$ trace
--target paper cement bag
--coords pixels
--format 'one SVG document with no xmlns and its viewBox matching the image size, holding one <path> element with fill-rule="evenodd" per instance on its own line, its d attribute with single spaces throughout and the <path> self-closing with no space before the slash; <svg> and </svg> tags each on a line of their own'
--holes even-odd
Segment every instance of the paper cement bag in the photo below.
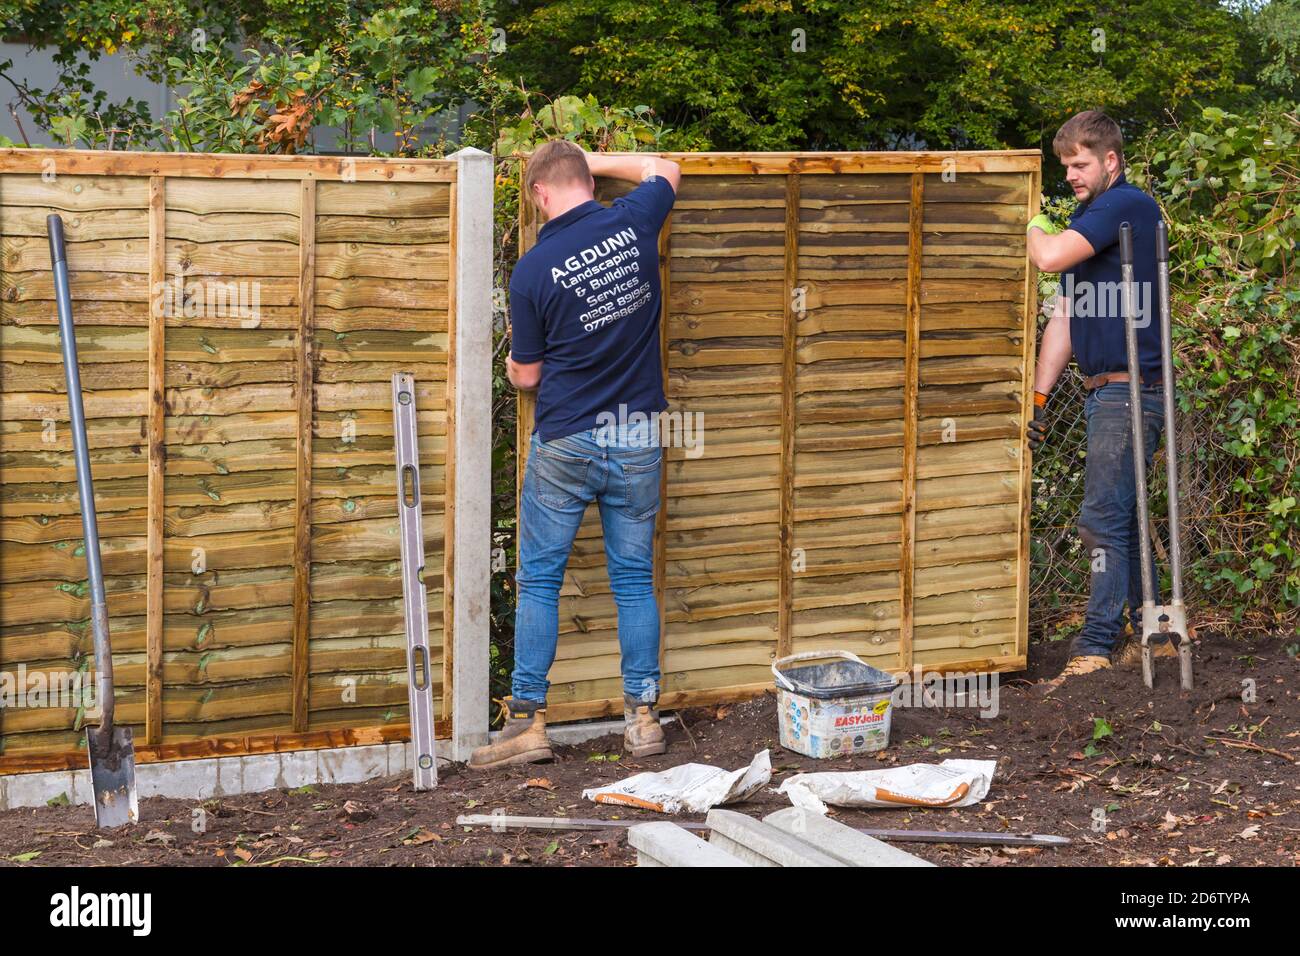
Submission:
<svg viewBox="0 0 1300 956">
<path fill-rule="evenodd" d="M 975 804 L 984 799 L 990 788 L 996 765 L 996 760 L 947 759 L 940 764 L 921 764 L 866 771 L 826 772 L 798 774 L 785 780 L 776 792 L 786 794 L 795 806 L 822 814 L 827 813 L 827 804 L 844 807 L 889 807 L 912 806 L 957 807 Z"/>
<path fill-rule="evenodd" d="M 764 750 L 755 755 L 749 766 L 732 771 L 697 763 L 687 763 L 662 772 L 644 772 L 608 786 L 584 790 L 583 797 L 599 803 L 628 805 L 670 814 L 685 812 L 702 813 L 713 807 L 744 800 L 771 781 L 770 751 Z"/>
</svg>

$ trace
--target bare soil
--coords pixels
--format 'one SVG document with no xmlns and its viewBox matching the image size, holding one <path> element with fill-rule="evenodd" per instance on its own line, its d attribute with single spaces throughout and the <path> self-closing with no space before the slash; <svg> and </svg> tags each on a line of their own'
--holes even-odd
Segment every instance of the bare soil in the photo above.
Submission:
<svg viewBox="0 0 1300 956">
<path fill-rule="evenodd" d="M 1071 680 L 1050 694 L 1036 681 L 1060 671 L 1066 643 L 1034 643 L 1029 673 L 1002 677 L 996 716 L 982 717 L 975 708 L 895 708 L 890 748 L 875 755 L 819 762 L 780 748 L 773 695 L 740 704 L 683 711 L 668 727 L 669 753 L 636 761 L 621 757 L 621 735 L 556 749 L 555 762 L 483 773 L 445 765 L 436 792 L 415 794 L 408 776 L 194 802 L 154 797 L 140 802 L 141 825 L 129 830 L 97 832 L 90 807 L 54 806 L 0 813 L 0 865 L 360 866 L 465 865 L 630 866 L 636 862 L 622 829 L 581 832 L 499 832 L 456 825 L 457 815 L 502 810 L 511 814 L 642 820 L 663 819 L 650 811 L 594 804 L 581 798 L 582 789 L 640 772 L 700 761 L 734 770 L 763 748 L 771 749 L 774 787 L 789 774 L 806 771 L 866 769 L 959 757 L 997 758 L 999 768 L 986 801 L 964 809 L 838 810 L 835 817 L 850 825 L 875 828 L 1050 833 L 1072 837 L 1072 845 L 1056 848 L 1014 848 L 908 843 L 903 847 L 942 866 L 1167 866 L 1294 865 L 1300 862 L 1300 667 L 1279 639 L 1246 643 L 1202 632 L 1195 660 L 1196 688 L 1188 694 L 1179 690 L 1175 661 L 1160 659 L 1155 691 L 1145 689 L 1138 671 L 1107 670 Z M 787 805 L 786 798 L 766 789 L 735 809 L 758 816 Z M 192 824 L 201 805 L 207 826 L 197 833 Z"/>
</svg>

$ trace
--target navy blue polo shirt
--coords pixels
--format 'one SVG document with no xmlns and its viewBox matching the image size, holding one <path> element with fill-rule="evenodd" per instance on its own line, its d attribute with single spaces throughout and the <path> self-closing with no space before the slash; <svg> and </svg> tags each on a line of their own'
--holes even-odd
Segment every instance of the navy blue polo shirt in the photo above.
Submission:
<svg viewBox="0 0 1300 956">
<path fill-rule="evenodd" d="M 1162 217 L 1157 202 L 1120 175 L 1114 184 L 1095 199 L 1078 207 L 1068 227 L 1081 234 L 1092 246 L 1096 254 L 1061 274 L 1062 292 L 1071 302 L 1070 330 L 1073 352 L 1081 372 L 1087 376 L 1128 369 L 1122 306 L 1119 227 L 1126 220 L 1133 228 L 1134 260 L 1133 269 L 1136 286 L 1138 352 L 1143 381 L 1149 383 L 1161 377 L 1161 338 L 1156 279 L 1156 228 Z"/>
<path fill-rule="evenodd" d="M 593 199 L 571 209 L 540 227 L 536 244 L 517 262 L 510 281 L 512 356 L 519 363 L 543 362 L 534 427 L 544 442 L 596 427 L 601 413 L 651 414 L 668 408 L 662 381 L 660 337 L 661 289 L 658 250 L 659 232 L 675 201 L 675 190 L 665 178 L 653 175 L 607 207 Z"/>
</svg>

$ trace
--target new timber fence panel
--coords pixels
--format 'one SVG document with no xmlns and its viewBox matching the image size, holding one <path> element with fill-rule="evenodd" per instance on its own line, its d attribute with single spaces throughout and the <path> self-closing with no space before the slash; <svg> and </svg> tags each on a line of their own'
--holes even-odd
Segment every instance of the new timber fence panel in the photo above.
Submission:
<svg viewBox="0 0 1300 956">
<path fill-rule="evenodd" d="M 845 648 L 883 669 L 1014 670 L 1024 666 L 1027 647 L 1028 461 L 1023 428 L 1030 399 L 1036 304 L 1033 272 L 1026 259 L 1025 224 L 1038 209 L 1039 151 L 940 153 L 661 154 L 683 166 L 678 198 L 661 236 L 665 381 L 669 405 L 661 432 L 690 438 L 665 449 L 664 503 L 656 531 L 656 590 L 662 617 L 663 705 L 669 707 L 744 697 L 771 686 L 771 660 L 786 653 Z M 608 583 L 597 508 L 589 508 L 574 545 L 560 595 L 560 645 L 551 675 L 550 712 L 557 721 L 620 713 L 621 705 L 616 611 Z M 519 393 L 520 488 L 532 429 L 535 395 Z M 536 210 L 522 201 L 521 253 L 537 239 Z M 596 197 L 605 203 L 633 187 L 601 178 Z"/>
<path fill-rule="evenodd" d="M 444 558 L 451 529 L 450 330 L 460 317 L 475 339 L 489 334 L 490 314 L 457 316 L 455 191 L 465 159 L 413 160 L 0 150 L 0 465 L 0 673 L 55 678 L 90 667 L 89 604 L 45 226 L 50 211 L 64 218 L 107 585 L 120 721 L 132 725 L 143 761 L 402 740 L 407 734 L 407 679 L 394 470 L 390 376 L 401 369 L 417 377 L 432 675 L 444 739 L 452 728 Z M 75 707 L 9 706 L 0 712 L 0 772 L 84 766 L 83 716 Z M 461 287 L 479 310 L 487 293 L 461 275 Z"/>
</svg>

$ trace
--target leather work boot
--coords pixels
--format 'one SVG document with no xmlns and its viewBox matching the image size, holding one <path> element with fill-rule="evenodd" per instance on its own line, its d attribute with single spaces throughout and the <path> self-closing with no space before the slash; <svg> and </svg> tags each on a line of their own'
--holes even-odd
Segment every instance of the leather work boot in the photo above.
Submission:
<svg viewBox="0 0 1300 956">
<path fill-rule="evenodd" d="M 1140 639 L 1130 638 L 1113 658 L 1114 665 L 1123 668 L 1136 668 L 1141 666 L 1142 654 Z M 1154 643 L 1150 644 L 1154 658 L 1174 658 L 1178 657 L 1178 650 L 1171 639 L 1160 643 Z"/>
<path fill-rule="evenodd" d="M 495 741 L 474 750 L 467 765 L 471 769 L 480 770 L 518 764 L 553 760 L 553 753 L 545 731 L 546 708 L 544 702 L 525 701 L 507 697 L 501 703 L 506 716 L 505 725 Z"/>
<path fill-rule="evenodd" d="M 1044 683 L 1048 689 L 1054 689 L 1060 686 L 1067 678 L 1092 673 L 1098 670 L 1109 668 L 1111 663 L 1108 657 L 1097 655 L 1081 655 L 1071 657 L 1059 676 Z"/>
<path fill-rule="evenodd" d="M 625 749 L 632 757 L 642 757 L 666 752 L 666 739 L 659 721 L 659 713 L 654 707 L 655 701 L 645 702 L 638 698 L 625 695 L 625 706 L 624 715 L 625 721 L 624 744 Z"/>
</svg>

